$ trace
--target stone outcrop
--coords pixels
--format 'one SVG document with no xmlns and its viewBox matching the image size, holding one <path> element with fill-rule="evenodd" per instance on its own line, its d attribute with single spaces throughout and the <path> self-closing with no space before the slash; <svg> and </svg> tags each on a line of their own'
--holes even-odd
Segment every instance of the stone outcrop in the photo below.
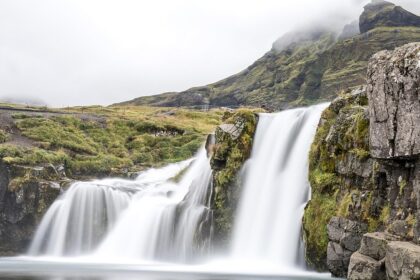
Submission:
<svg viewBox="0 0 420 280">
<path fill-rule="evenodd" d="M 385 262 L 387 276 L 389 280 L 399 279 L 404 280 L 416 280 L 420 279 L 420 246 L 418 246 L 408 242 L 403 242 L 395 241 L 393 242 L 389 242 L 387 246 Z"/>
<path fill-rule="evenodd" d="M 61 184 L 66 184 L 65 175 L 62 166 L 55 167 L 51 165 L 33 167 L 9 165 L 1 161 L 0 164 L 0 256 L 10 255 L 14 255 L 25 252 L 34 232 L 44 213 L 61 192 Z"/>
<path fill-rule="evenodd" d="M 385 233 L 381 232 L 377 232 L 373 233 L 368 233 L 363 236 L 361 244 L 359 251 L 359 253 L 370 257 L 376 260 L 381 260 L 385 257 L 386 251 L 386 246 L 388 242 L 388 239 Z"/>
<path fill-rule="evenodd" d="M 384 244 L 390 240 L 408 242 L 420 244 L 420 165 L 418 147 L 420 125 L 419 98 L 419 69 L 420 43 L 412 43 L 399 48 L 392 52 L 381 52 L 373 57 L 369 64 L 369 74 L 367 87 L 342 93 L 323 113 L 319 125 L 310 153 L 309 177 L 312 189 L 312 197 L 305 210 L 303 225 L 306 244 L 306 257 L 308 264 L 320 270 L 329 268 L 335 276 L 342 276 L 347 273 L 345 265 L 349 260 L 350 250 L 337 241 L 337 233 L 331 230 L 331 224 L 335 224 L 338 216 L 358 223 L 367 224 L 367 232 L 383 232 L 376 234 L 368 234 L 362 240 L 360 249 L 354 259 L 369 263 L 370 268 L 377 267 L 384 262 Z M 352 273 L 362 273 L 355 260 L 352 267 Z"/>
<path fill-rule="evenodd" d="M 347 279 L 352 280 L 382 280 L 386 279 L 386 275 L 384 269 L 384 261 L 378 261 L 368 256 L 363 255 L 356 251 L 351 257 L 350 262 L 348 269 L 348 274 Z"/>
<path fill-rule="evenodd" d="M 345 277 L 347 274 L 347 269 L 349 265 L 351 255 L 358 249 L 363 235 L 367 230 L 367 225 L 349 220 L 341 217 L 332 217 L 327 227 L 328 236 L 330 241 L 327 248 L 327 266 L 334 276 L 341 277 Z"/>
<path fill-rule="evenodd" d="M 234 211 L 236 207 L 239 194 L 240 179 L 241 181 L 240 171 L 245 162 L 249 157 L 251 152 L 253 135 L 256 129 L 258 117 L 255 111 L 249 110 L 239 110 L 235 112 L 226 112 L 223 118 L 224 124 L 217 127 L 214 136 L 209 136 L 206 146 L 208 154 L 211 155 L 211 166 L 213 170 L 213 189 L 211 201 L 211 206 L 214 216 L 214 239 L 216 247 L 221 247 L 225 246 L 230 237 Z"/>
<path fill-rule="evenodd" d="M 370 128 L 370 150 L 373 157 L 386 159 L 402 157 L 409 158 L 417 157 L 420 153 L 420 61 L 420 43 L 412 43 L 396 49 L 395 51 L 382 51 L 374 55 L 369 64 L 367 81 L 368 85 L 367 93 L 369 98 Z"/>
<path fill-rule="evenodd" d="M 374 0 L 364 7 L 364 11 L 359 18 L 359 22 L 360 32 L 364 33 L 377 27 L 388 27 L 411 26 L 420 26 L 420 17 L 407 11 L 401 7 L 389 2 L 381 0 Z"/>
<path fill-rule="evenodd" d="M 364 234 L 361 243 L 360 249 L 351 256 L 350 263 L 348 269 L 348 279 L 353 279 L 378 280 L 386 278 L 386 268 L 385 266 L 386 262 L 385 258 L 387 250 L 388 243 L 400 239 L 400 237 L 382 232 L 376 232 Z"/>
</svg>

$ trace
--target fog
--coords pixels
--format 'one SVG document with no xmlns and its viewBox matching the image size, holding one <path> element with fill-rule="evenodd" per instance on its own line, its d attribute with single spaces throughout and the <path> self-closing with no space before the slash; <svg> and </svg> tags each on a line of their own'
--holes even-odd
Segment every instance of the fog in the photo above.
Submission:
<svg viewBox="0 0 420 280">
<path fill-rule="evenodd" d="M 285 1 L 273 0 L 155 0 L 151 1 L 121 0 L 12 0 L 0 0 L 0 99 L 17 100 L 28 99 L 54 106 L 86 105 L 95 104 L 107 105 L 145 95 L 184 90 L 190 87 L 214 82 L 242 70 L 269 50 L 276 39 L 286 32 L 310 25 L 318 25 L 337 30 L 358 17 L 367 1 L 351 0 L 289 0 Z M 420 14 L 420 4 L 418 0 L 402 0 L 393 2 L 415 13 Z"/>
</svg>

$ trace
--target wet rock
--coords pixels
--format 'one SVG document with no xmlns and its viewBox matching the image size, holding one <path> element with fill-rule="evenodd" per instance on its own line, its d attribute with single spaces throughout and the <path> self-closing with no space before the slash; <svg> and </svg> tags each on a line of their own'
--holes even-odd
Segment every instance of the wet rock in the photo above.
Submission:
<svg viewBox="0 0 420 280">
<path fill-rule="evenodd" d="M 358 252 L 356 252 L 351 256 L 348 271 L 347 279 L 352 280 L 382 280 L 386 279 L 386 276 L 384 266 L 384 261 L 377 261 L 370 257 L 363 255 Z"/>
<path fill-rule="evenodd" d="M 419 60 L 420 58 L 420 43 L 411 43 L 398 48 L 393 51 L 382 51 L 374 55 L 369 63 L 367 81 L 368 85 L 367 92 L 369 100 L 370 124 L 370 148 L 372 156 L 378 158 L 389 159 L 401 157 L 410 158 L 420 155 L 420 104 L 419 100 L 420 72 Z"/>
<path fill-rule="evenodd" d="M 420 246 L 407 242 L 396 241 L 392 242 L 389 242 L 386 249 L 386 254 L 385 261 L 386 271 L 388 279 L 392 280 L 397 279 L 412 280 L 416 280 L 420 279 Z"/>
</svg>

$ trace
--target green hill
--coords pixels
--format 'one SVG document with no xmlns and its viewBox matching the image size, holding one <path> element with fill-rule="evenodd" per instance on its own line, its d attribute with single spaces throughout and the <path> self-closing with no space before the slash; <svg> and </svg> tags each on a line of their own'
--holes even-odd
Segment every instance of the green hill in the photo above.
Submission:
<svg viewBox="0 0 420 280">
<path fill-rule="evenodd" d="M 215 83 L 200 87 L 195 87 L 182 92 L 170 92 L 152 96 L 141 97 L 117 105 L 181 106 L 198 106 L 202 105 L 219 106 L 266 106 L 273 109 L 280 109 L 311 104 L 332 99 L 341 90 L 357 86 L 364 83 L 368 59 L 376 52 L 385 49 L 392 49 L 410 42 L 420 41 L 420 17 L 388 2 L 383 1 L 375 2 L 365 6 L 365 10 L 360 17 L 360 29 L 366 32 L 348 38 L 324 31 L 312 31 L 292 33 L 287 34 L 274 43 L 272 49 L 246 69 L 237 74 Z"/>
</svg>

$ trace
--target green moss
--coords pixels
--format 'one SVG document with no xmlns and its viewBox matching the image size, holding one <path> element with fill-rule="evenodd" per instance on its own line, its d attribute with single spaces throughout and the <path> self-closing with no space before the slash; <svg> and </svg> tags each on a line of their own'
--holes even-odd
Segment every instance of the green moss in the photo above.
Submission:
<svg viewBox="0 0 420 280">
<path fill-rule="evenodd" d="M 0 143 L 3 143 L 7 141 L 9 137 L 8 133 L 1 129 L 0 130 Z"/>
<path fill-rule="evenodd" d="M 337 206 L 337 210 L 336 212 L 338 216 L 343 217 L 348 217 L 349 213 L 349 207 L 352 203 L 352 197 L 353 193 L 347 193 L 340 201 L 340 202 Z"/>
<path fill-rule="evenodd" d="M 326 269 L 326 251 L 328 243 L 327 226 L 328 222 L 336 214 L 336 193 L 332 195 L 326 194 L 321 194 L 317 192 L 314 192 L 312 197 L 305 209 L 303 220 L 304 237 L 306 245 L 306 258 L 307 262 L 310 266 L 321 270 Z"/>
<path fill-rule="evenodd" d="M 403 181 L 402 179 L 399 183 L 398 181 L 399 189 L 399 195 L 402 196 L 405 188 L 407 185 L 407 181 L 403 179 Z"/>
<path fill-rule="evenodd" d="M 9 164 L 30 165 L 35 165 L 39 164 L 48 163 L 55 164 L 63 162 L 68 158 L 67 154 L 60 150 L 56 151 L 47 151 L 42 149 L 34 148 L 19 147 L 17 146 L 4 144 L 0 146 L 0 157 L 5 162 Z"/>
<path fill-rule="evenodd" d="M 370 157 L 370 152 L 366 150 L 359 148 L 355 148 L 350 151 L 350 153 L 351 153 L 355 154 L 358 158 L 358 159 L 362 160 L 366 159 Z"/>
<path fill-rule="evenodd" d="M 387 225 L 389 220 L 391 210 L 389 204 L 387 204 L 382 210 L 380 215 L 379 218 L 379 223 L 380 221 L 383 225 Z"/>
<path fill-rule="evenodd" d="M 322 193 L 329 191 L 335 187 L 339 182 L 336 174 L 333 173 L 323 172 L 319 169 L 316 169 L 309 173 L 309 179 L 311 183 L 312 188 L 316 191 Z"/>
</svg>

